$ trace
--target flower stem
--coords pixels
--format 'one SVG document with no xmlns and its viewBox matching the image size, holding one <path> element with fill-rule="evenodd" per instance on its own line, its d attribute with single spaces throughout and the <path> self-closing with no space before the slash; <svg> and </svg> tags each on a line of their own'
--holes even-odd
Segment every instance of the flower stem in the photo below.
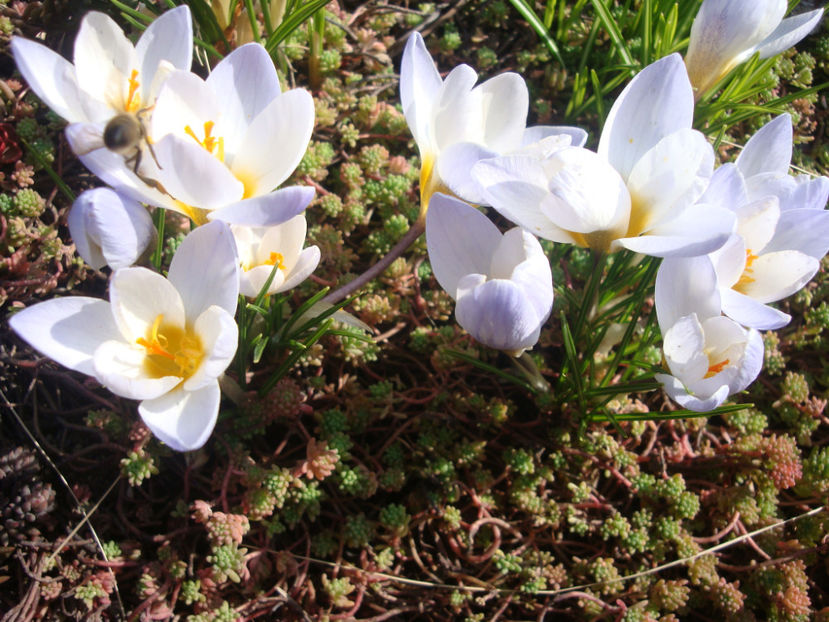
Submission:
<svg viewBox="0 0 829 622">
<path fill-rule="evenodd" d="M 416 241 L 425 230 L 425 219 L 421 218 L 411 225 L 410 229 L 386 255 L 362 274 L 323 298 L 323 302 L 334 303 L 339 302 L 378 276 L 386 269 Z"/>
</svg>

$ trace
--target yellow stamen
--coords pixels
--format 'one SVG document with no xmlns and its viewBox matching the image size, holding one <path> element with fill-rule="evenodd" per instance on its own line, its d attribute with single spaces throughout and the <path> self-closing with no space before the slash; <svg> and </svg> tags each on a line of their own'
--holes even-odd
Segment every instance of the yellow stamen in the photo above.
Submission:
<svg viewBox="0 0 829 622">
<path fill-rule="evenodd" d="M 752 253 L 751 249 L 746 249 L 746 265 L 742 275 L 734 286 L 735 290 L 739 291 L 748 284 L 755 282 L 755 279 L 751 276 L 753 273 L 752 265 L 758 257 Z"/>
<path fill-rule="evenodd" d="M 722 361 L 722 362 L 710 365 L 707 372 L 704 377 L 705 379 L 710 378 L 721 372 L 730 362 L 729 358 Z"/>
<path fill-rule="evenodd" d="M 275 252 L 271 252 L 269 258 L 263 263 L 267 265 L 275 266 L 279 269 L 283 270 L 285 269 L 284 262 L 284 257 L 281 253 Z"/>
<path fill-rule="evenodd" d="M 146 356 L 144 360 L 144 367 L 150 377 L 157 378 L 168 376 L 179 376 L 186 379 L 194 373 L 199 366 L 204 355 L 203 348 L 199 337 L 179 327 L 163 324 L 163 314 L 159 314 L 154 320 L 148 332 L 147 337 L 139 337 L 135 342 L 146 349 Z"/>
<path fill-rule="evenodd" d="M 125 110 L 128 112 L 135 112 L 140 109 L 141 103 L 141 97 L 136 95 L 140 84 L 137 79 L 139 73 L 138 70 L 133 69 L 130 77 L 128 81 L 129 88 L 127 97 L 125 103 Z"/>
<path fill-rule="evenodd" d="M 217 157 L 220 161 L 224 162 L 224 142 L 223 137 L 213 136 L 213 130 L 216 124 L 212 121 L 208 121 L 204 123 L 204 140 L 200 139 L 189 125 L 185 126 L 184 131 L 187 135 L 194 139 L 198 144 L 211 154 Z"/>
</svg>

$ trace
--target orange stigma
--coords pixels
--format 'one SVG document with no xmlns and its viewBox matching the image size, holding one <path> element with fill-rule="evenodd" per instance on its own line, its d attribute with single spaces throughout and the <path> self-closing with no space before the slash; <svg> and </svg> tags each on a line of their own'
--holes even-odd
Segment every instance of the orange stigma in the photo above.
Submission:
<svg viewBox="0 0 829 622">
<path fill-rule="evenodd" d="M 140 84 L 137 79 L 139 73 L 138 70 L 133 69 L 130 77 L 128 81 L 129 87 L 128 94 L 125 103 L 125 110 L 128 112 L 135 112 L 139 109 L 141 104 L 140 97 L 136 97 Z"/>
<path fill-rule="evenodd" d="M 721 372 L 730 362 L 728 358 L 722 361 L 722 362 L 709 366 L 708 370 L 704 377 L 705 379 L 710 378 Z"/>
<path fill-rule="evenodd" d="M 224 142 L 223 137 L 213 136 L 213 131 L 215 124 L 212 120 L 204 123 L 204 140 L 200 139 L 189 125 L 185 126 L 184 130 L 186 134 L 192 138 L 201 146 L 210 153 L 216 156 L 220 161 L 224 162 Z"/>
</svg>

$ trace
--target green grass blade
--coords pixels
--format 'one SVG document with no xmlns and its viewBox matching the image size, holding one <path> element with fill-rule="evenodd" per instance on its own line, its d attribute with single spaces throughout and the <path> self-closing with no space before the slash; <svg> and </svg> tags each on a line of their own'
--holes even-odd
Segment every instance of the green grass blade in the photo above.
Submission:
<svg viewBox="0 0 829 622">
<path fill-rule="evenodd" d="M 559 62 L 562 66 L 566 66 L 557 45 L 550 35 L 547 27 L 525 0 L 509 0 L 513 6 L 530 25 L 545 45 Z M 547 13 L 545 10 L 545 19 Z"/>
<path fill-rule="evenodd" d="M 616 22 L 610 13 L 604 0 L 591 0 L 598 16 L 615 47 L 623 62 L 631 68 L 630 77 L 635 73 L 636 64 Z"/>
<path fill-rule="evenodd" d="M 294 30 L 300 26 L 318 10 L 323 8 L 327 4 L 328 0 L 310 0 L 309 2 L 288 13 L 289 7 L 286 10 L 286 14 L 282 22 L 267 39 L 264 44 L 269 54 L 273 55 L 278 45 L 288 37 Z"/>
</svg>

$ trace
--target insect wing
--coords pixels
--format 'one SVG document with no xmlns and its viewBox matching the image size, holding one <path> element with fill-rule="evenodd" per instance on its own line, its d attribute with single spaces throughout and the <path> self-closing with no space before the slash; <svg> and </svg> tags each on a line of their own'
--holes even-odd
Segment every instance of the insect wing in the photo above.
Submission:
<svg viewBox="0 0 829 622">
<path fill-rule="evenodd" d="M 103 124 L 79 123 L 74 123 L 66 127 L 66 137 L 72 151 L 78 156 L 85 155 L 95 150 L 106 147 L 103 140 Z"/>
</svg>

